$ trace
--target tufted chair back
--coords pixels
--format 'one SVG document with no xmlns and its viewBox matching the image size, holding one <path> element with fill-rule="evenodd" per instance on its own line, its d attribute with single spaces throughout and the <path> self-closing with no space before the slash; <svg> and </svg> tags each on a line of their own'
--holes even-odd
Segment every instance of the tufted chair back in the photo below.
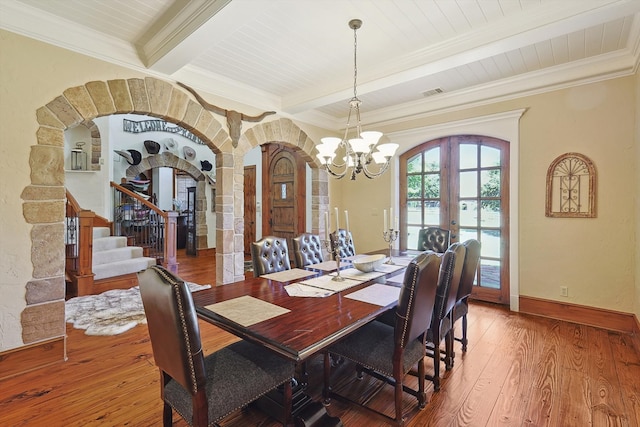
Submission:
<svg viewBox="0 0 640 427">
<path fill-rule="evenodd" d="M 418 250 L 422 251 L 427 250 L 431 250 L 438 253 L 445 253 L 450 244 L 450 231 L 448 230 L 436 227 L 428 227 L 419 231 L 418 240 Z"/>
<path fill-rule="evenodd" d="M 338 229 L 338 240 L 337 244 L 339 252 L 340 258 L 345 258 L 356 254 L 355 247 L 353 240 L 352 234 L 343 229 Z M 332 238 L 331 242 L 332 252 L 334 252 L 334 242 Z"/>
<path fill-rule="evenodd" d="M 319 236 L 315 234 L 304 233 L 293 239 L 293 250 L 296 267 L 301 268 L 313 264 L 319 263 L 323 261 L 322 245 Z"/>
<path fill-rule="evenodd" d="M 290 261 L 288 251 L 288 246 L 285 238 L 281 238 L 273 236 L 266 236 L 260 240 L 251 244 L 251 251 L 253 268 L 255 277 L 267 274 L 291 269 Z"/>
</svg>

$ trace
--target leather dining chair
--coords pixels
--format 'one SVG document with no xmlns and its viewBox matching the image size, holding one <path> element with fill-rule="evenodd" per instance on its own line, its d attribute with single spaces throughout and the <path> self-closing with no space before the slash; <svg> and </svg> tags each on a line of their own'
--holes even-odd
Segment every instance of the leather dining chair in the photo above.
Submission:
<svg viewBox="0 0 640 427">
<path fill-rule="evenodd" d="M 190 290 L 182 280 L 161 266 L 153 266 L 137 275 L 150 337 L 154 360 L 161 373 L 160 394 L 164 402 L 163 415 L 163 427 L 171 427 L 174 409 L 190 425 L 200 427 L 212 425 L 275 388 L 283 387 L 284 425 L 291 424 L 292 392 L 291 381 L 294 375 L 295 364 L 260 346 L 241 340 L 205 356 L 202 348 L 198 320 Z"/>
<path fill-rule="evenodd" d="M 286 239 L 273 236 L 265 236 L 261 240 L 251 243 L 251 252 L 254 275 L 256 277 L 266 274 L 287 270 L 291 269 L 290 261 L 288 251 L 288 247 Z"/>
<path fill-rule="evenodd" d="M 464 262 L 466 248 L 460 243 L 453 243 L 446 251 L 442 257 L 438 279 L 438 283 L 431 325 L 427 333 L 427 352 L 433 359 L 434 373 L 425 377 L 433 382 L 435 391 L 440 390 L 440 363 L 441 359 L 440 344 L 445 339 L 445 352 L 444 361 L 446 370 L 450 370 L 453 365 L 453 333 L 451 315 L 455 304 Z"/>
<path fill-rule="evenodd" d="M 468 299 L 472 291 L 475 278 L 480 257 L 481 245 L 476 239 L 469 239 L 463 243 L 466 249 L 465 258 L 460 283 L 457 294 L 456 301 L 453 312 L 453 326 L 462 317 L 462 337 L 454 339 L 462 343 L 462 351 L 466 353 L 468 344 L 467 333 L 467 316 L 469 307 L 468 303 Z"/>
<path fill-rule="evenodd" d="M 353 240 L 352 234 L 350 231 L 348 232 L 344 229 L 338 229 L 337 249 L 338 249 L 341 260 L 342 259 L 356 254 L 355 247 Z M 332 254 L 335 253 L 336 248 L 335 247 L 336 244 L 332 238 L 331 240 L 331 246 Z"/>
<path fill-rule="evenodd" d="M 395 314 L 395 325 L 390 325 L 376 321 L 370 322 L 331 346 L 324 356 L 324 384 L 323 393 L 326 404 L 330 403 L 331 397 L 351 402 L 369 410 L 400 426 L 404 425 L 405 419 L 403 408 L 403 391 L 417 397 L 419 409 L 423 409 L 426 405 L 425 380 L 426 331 L 430 326 L 434 307 L 440 259 L 434 252 L 420 254 L 410 262 L 405 273 Z M 336 393 L 330 388 L 331 355 L 340 356 L 356 363 L 358 377 L 361 378 L 363 372 L 394 386 L 394 396 L 395 416 L 392 418 L 373 409 L 360 402 Z M 417 390 L 408 387 L 402 380 L 416 363 L 419 371 Z"/>
<path fill-rule="evenodd" d="M 450 245 L 450 230 L 448 230 L 436 227 L 428 227 L 423 229 L 419 230 L 418 239 L 418 250 L 422 251 L 427 250 L 431 250 L 438 253 L 444 253 Z"/>
<path fill-rule="evenodd" d="M 302 268 L 308 265 L 319 263 L 323 261 L 322 242 L 317 234 L 304 233 L 293 239 L 293 250 L 296 267 Z"/>
</svg>

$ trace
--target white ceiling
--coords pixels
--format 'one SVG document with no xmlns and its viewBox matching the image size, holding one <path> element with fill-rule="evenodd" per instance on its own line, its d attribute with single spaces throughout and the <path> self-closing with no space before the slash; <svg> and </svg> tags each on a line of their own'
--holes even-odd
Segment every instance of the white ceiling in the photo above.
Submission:
<svg viewBox="0 0 640 427">
<path fill-rule="evenodd" d="M 362 101 L 363 124 L 384 124 L 450 109 L 616 77 L 635 73 L 640 58 L 640 0 L 130 0 L 0 0 L 0 28 L 114 63 L 187 84 L 199 90 L 252 106 L 257 110 L 275 110 L 284 116 L 336 130 L 344 127 L 353 87 L 354 37 L 347 21 L 357 17 L 364 22 L 357 34 L 358 96 Z M 427 97 L 423 93 L 437 88 L 444 92 Z"/>
</svg>

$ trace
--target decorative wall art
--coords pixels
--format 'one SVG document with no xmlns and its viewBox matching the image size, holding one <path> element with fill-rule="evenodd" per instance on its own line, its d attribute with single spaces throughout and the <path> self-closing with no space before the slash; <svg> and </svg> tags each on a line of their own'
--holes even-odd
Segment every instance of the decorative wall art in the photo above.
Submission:
<svg viewBox="0 0 640 427">
<path fill-rule="evenodd" d="M 596 218 L 596 185 L 597 179 L 595 166 L 589 158 L 579 153 L 566 153 L 556 158 L 548 168 L 546 186 L 546 216 L 558 218 Z"/>
</svg>

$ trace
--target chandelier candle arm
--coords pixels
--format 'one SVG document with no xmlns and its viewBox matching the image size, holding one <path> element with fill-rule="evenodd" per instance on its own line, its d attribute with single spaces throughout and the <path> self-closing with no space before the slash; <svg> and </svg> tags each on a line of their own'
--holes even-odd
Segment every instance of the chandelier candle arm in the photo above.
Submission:
<svg viewBox="0 0 640 427">
<path fill-rule="evenodd" d="M 363 173 L 367 178 L 372 179 L 381 175 L 388 169 L 391 160 L 399 144 L 389 143 L 377 145 L 383 135 L 380 131 L 368 131 L 362 132 L 360 109 L 362 102 L 357 95 L 357 30 L 361 28 L 363 22 L 358 19 L 352 19 L 348 25 L 354 32 L 354 57 L 353 96 L 349 101 L 349 111 L 343 138 L 333 137 L 327 137 L 321 138 L 321 143 L 316 147 L 318 151 L 317 158 L 330 175 L 340 179 L 348 174 L 353 181 L 359 173 Z M 351 118 L 355 118 L 355 134 L 352 138 L 348 138 L 352 125 Z M 344 158 L 338 155 L 339 150 L 344 152 Z"/>
</svg>

